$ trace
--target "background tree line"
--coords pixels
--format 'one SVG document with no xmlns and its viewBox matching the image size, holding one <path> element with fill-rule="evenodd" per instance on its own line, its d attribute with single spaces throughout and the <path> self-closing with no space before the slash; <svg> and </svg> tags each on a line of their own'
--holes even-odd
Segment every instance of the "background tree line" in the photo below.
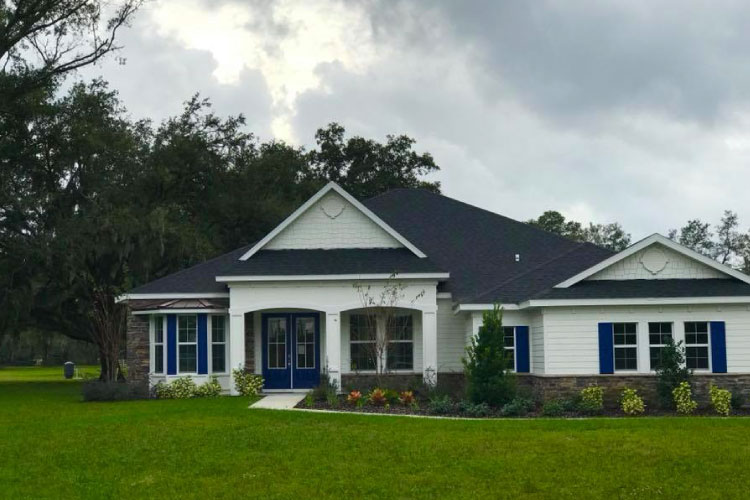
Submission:
<svg viewBox="0 0 750 500">
<path fill-rule="evenodd" d="M 700 253 L 746 273 L 750 272 L 750 232 L 743 232 L 740 227 L 739 216 L 731 210 L 725 210 L 717 225 L 712 225 L 699 219 L 692 219 L 679 229 L 672 229 L 667 232 L 669 238 Z M 579 222 L 567 219 L 558 211 L 546 211 L 536 219 L 528 220 L 529 224 L 577 241 L 589 242 L 614 251 L 620 251 L 631 245 L 631 237 L 619 223 L 599 224 L 590 223 L 586 226 Z"/>
</svg>

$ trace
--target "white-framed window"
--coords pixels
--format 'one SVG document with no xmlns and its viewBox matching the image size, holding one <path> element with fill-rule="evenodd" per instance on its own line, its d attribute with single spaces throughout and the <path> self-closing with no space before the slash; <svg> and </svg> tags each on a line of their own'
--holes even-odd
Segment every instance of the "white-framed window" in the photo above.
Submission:
<svg viewBox="0 0 750 500">
<path fill-rule="evenodd" d="M 502 327 L 503 331 L 503 337 L 504 347 L 506 355 L 506 369 L 511 371 L 515 371 L 515 327 L 509 326 Z"/>
<path fill-rule="evenodd" d="M 157 315 L 152 317 L 153 328 L 152 347 L 152 373 L 157 374 L 164 374 L 165 356 L 165 346 L 164 323 L 164 316 Z"/>
<path fill-rule="evenodd" d="M 614 363 L 615 371 L 636 371 L 638 354 L 637 343 L 637 323 L 613 323 Z"/>
<path fill-rule="evenodd" d="M 377 365 L 376 354 L 377 331 L 376 322 L 376 318 L 368 316 L 364 314 L 350 314 L 349 319 L 350 351 L 350 367 L 352 371 L 374 371 Z"/>
<path fill-rule="evenodd" d="M 211 319 L 211 373 L 222 373 L 226 372 L 227 345 L 226 328 L 226 317 L 222 315 L 213 315 Z"/>
<path fill-rule="evenodd" d="M 685 359 L 687 368 L 698 370 L 710 370 L 710 347 L 709 322 L 684 322 L 685 332 Z"/>
<path fill-rule="evenodd" d="M 656 370 L 661 367 L 663 350 L 673 337 L 673 324 L 670 322 L 648 322 L 649 334 L 649 344 L 650 370 Z"/>
<path fill-rule="evenodd" d="M 309 317 L 297 317 L 295 322 L 296 346 L 296 368 L 301 369 L 313 369 L 316 367 L 315 354 L 315 318 Z"/>
<path fill-rule="evenodd" d="M 414 343 L 413 318 L 411 314 L 395 315 L 389 318 L 387 328 L 387 337 L 388 343 L 386 355 L 386 365 L 389 370 L 413 370 L 414 362 Z"/>
<path fill-rule="evenodd" d="M 178 321 L 178 373 L 197 373 L 197 315 L 181 315 L 177 317 Z"/>
</svg>

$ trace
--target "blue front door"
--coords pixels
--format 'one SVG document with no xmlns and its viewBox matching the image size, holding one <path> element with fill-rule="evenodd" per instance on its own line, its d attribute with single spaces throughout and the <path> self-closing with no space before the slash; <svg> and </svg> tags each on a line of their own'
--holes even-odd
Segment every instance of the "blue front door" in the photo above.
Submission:
<svg viewBox="0 0 750 500">
<path fill-rule="evenodd" d="M 274 389 L 310 388 L 316 386 L 319 382 L 320 353 L 319 344 L 319 315 L 315 313 L 268 313 L 262 315 L 262 322 L 263 374 L 265 381 L 265 388 Z"/>
</svg>

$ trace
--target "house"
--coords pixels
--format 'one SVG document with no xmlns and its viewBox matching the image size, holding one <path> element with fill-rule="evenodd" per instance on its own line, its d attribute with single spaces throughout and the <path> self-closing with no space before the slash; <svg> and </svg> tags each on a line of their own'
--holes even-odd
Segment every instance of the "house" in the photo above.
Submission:
<svg viewBox="0 0 750 500">
<path fill-rule="evenodd" d="M 465 348 L 482 323 L 482 313 L 497 303 L 503 307 L 507 350 L 512 351 L 513 367 L 523 381 L 541 394 L 552 394 L 593 382 L 612 388 L 625 384 L 653 391 L 660 350 L 669 338 L 685 343 L 688 364 L 704 385 L 711 381 L 737 385 L 750 381 L 750 277 L 655 234 L 616 254 L 593 245 L 573 241 L 441 195 L 414 189 L 397 189 L 360 203 L 335 183 L 329 183 L 259 242 L 136 288 L 123 297 L 131 307 L 127 338 L 127 356 L 131 376 L 157 382 L 190 374 L 198 382 L 214 374 L 226 390 L 232 391 L 231 368 L 241 367 L 264 376 L 267 390 L 294 390 L 314 387 L 324 371 L 343 388 L 377 368 L 361 354 L 385 326 L 367 327 L 361 292 L 364 285 L 375 297 L 396 279 L 403 292 L 397 315 L 401 333 L 392 339 L 383 362 L 391 377 L 422 377 L 431 384 L 444 377 L 461 377 Z"/>
</svg>

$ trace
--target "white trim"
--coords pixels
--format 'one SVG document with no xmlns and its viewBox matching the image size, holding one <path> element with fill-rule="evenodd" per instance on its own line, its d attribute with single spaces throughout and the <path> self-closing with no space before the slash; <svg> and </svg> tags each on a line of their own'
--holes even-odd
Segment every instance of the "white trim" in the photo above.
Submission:
<svg viewBox="0 0 750 500">
<path fill-rule="evenodd" d="M 161 299 L 180 299 L 203 298 L 229 298 L 229 292 L 223 293 L 158 293 L 150 294 L 146 293 L 134 294 L 124 294 L 117 297 L 116 302 L 121 302 L 126 300 Z"/>
<path fill-rule="evenodd" d="M 156 318 L 148 318 L 149 324 L 149 375 L 160 376 L 167 376 L 167 327 L 166 316 L 162 316 L 162 342 L 158 344 L 162 346 L 162 372 L 154 372 L 156 356 L 155 355 L 155 347 L 157 344 L 155 341 L 155 333 Z"/>
<path fill-rule="evenodd" d="M 567 288 L 583 280 L 637 252 L 653 244 L 658 243 L 672 250 L 702 263 L 712 268 L 742 281 L 746 283 L 750 284 L 750 276 L 731 268 L 675 242 L 657 233 L 655 233 L 650 236 L 636 243 L 624 250 L 560 283 L 554 286 L 557 288 Z"/>
<path fill-rule="evenodd" d="M 340 195 L 364 214 L 381 228 L 420 258 L 424 258 L 427 256 L 404 237 L 392 228 L 381 219 L 334 182 L 330 182 L 320 190 L 303 204 L 281 223 L 248 251 L 241 256 L 239 260 L 244 261 L 248 259 L 267 244 L 295 220 L 310 208 L 313 204 L 319 200 L 327 193 L 332 190 Z"/>
<path fill-rule="evenodd" d="M 439 292 L 436 294 L 436 298 L 439 299 L 452 299 L 452 293 L 450 292 Z"/>
<path fill-rule="evenodd" d="M 622 305 L 626 306 L 651 305 L 685 305 L 708 304 L 750 304 L 750 296 L 741 296 L 739 297 L 697 297 L 675 298 L 647 298 L 603 299 L 571 299 L 549 300 L 533 300 L 521 303 L 519 307 L 521 309 L 532 307 L 578 306 L 613 306 Z"/>
<path fill-rule="evenodd" d="M 480 311 L 491 310 L 494 308 L 494 304 L 473 304 L 470 303 L 466 304 L 459 304 L 454 307 L 454 312 L 473 311 Z M 518 310 L 524 308 L 518 304 L 498 304 L 502 310 Z"/>
<path fill-rule="evenodd" d="M 227 309 L 156 309 L 154 310 L 140 310 L 132 311 L 132 315 L 141 315 L 164 314 L 197 314 L 201 313 L 214 314 L 227 313 Z"/>
<path fill-rule="evenodd" d="M 381 279 L 383 280 L 405 278 L 406 279 L 449 279 L 449 273 L 418 273 L 384 274 L 337 274 L 315 275 L 256 275 L 234 276 L 216 276 L 216 282 L 245 282 L 249 281 L 256 282 L 279 281 L 323 281 L 346 280 L 361 280 L 365 279 L 370 280 Z"/>
</svg>

